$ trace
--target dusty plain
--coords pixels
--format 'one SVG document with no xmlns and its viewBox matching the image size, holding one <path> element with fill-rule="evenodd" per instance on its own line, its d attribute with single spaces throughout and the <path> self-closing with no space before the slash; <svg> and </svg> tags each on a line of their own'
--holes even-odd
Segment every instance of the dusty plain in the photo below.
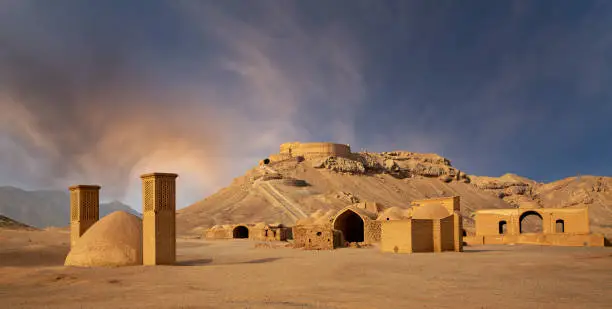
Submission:
<svg viewBox="0 0 612 309">
<path fill-rule="evenodd" d="M 69 249 L 69 232 L 64 229 L 51 229 L 36 231 L 0 229 L 0 308 L 386 308 L 612 308 L 612 248 L 550 247 L 528 245 L 467 247 L 464 253 L 421 254 L 401 255 L 380 253 L 377 248 L 347 248 L 331 251 L 306 251 L 285 247 L 286 242 L 260 243 L 247 240 L 211 241 L 180 237 L 177 242 L 178 265 L 174 266 L 141 266 L 114 268 L 85 268 L 63 267 L 63 261 Z"/>
</svg>

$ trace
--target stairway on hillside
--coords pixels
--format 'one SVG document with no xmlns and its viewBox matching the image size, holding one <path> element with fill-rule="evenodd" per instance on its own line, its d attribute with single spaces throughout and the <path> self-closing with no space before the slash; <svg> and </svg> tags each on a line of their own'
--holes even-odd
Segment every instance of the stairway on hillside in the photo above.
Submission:
<svg viewBox="0 0 612 309">
<path fill-rule="evenodd" d="M 253 184 L 272 205 L 281 209 L 285 213 L 293 220 L 296 221 L 302 218 L 308 217 L 306 213 L 296 204 L 290 200 L 275 188 L 273 184 L 269 181 L 263 181 L 259 179 Z M 270 173 L 273 174 L 277 174 L 276 171 L 267 166 L 263 166 L 261 170 L 262 174 Z"/>
</svg>

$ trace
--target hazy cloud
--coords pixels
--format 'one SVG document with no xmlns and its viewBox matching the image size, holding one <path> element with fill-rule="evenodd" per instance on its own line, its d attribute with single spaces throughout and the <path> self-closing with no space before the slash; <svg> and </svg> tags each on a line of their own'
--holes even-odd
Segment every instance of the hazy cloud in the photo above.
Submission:
<svg viewBox="0 0 612 309">
<path fill-rule="evenodd" d="M 12 156 L 11 165 L 37 166 L 36 174 L 10 168 L 10 174 L 20 174 L 18 178 L 34 187 L 64 187 L 74 183 L 100 183 L 105 197 L 136 200 L 140 174 L 149 171 L 179 172 L 179 202 L 185 204 L 203 197 L 255 164 L 260 157 L 276 151 L 282 141 L 321 138 L 341 141 L 354 140 L 352 111 L 360 104 L 364 90 L 356 47 L 342 27 L 331 24 L 313 32 L 301 25 L 292 5 L 277 6 L 270 2 L 256 19 L 247 23 L 231 5 L 224 6 L 214 2 L 186 2 L 161 4 L 174 19 L 173 33 L 181 33 L 193 48 L 187 52 L 159 46 L 157 35 L 146 28 L 149 22 L 142 20 L 112 22 L 112 15 L 121 15 L 122 8 L 107 7 L 106 17 L 89 12 L 95 8 L 73 3 L 64 10 L 33 2 L 29 5 L 6 7 L 0 38 L 1 123 L 5 138 L 18 147 L 3 148 L 3 155 Z M 82 16 L 74 17 L 74 12 L 83 12 Z M 36 20 L 35 26 L 26 20 Z"/>
<path fill-rule="evenodd" d="M 279 143 L 292 140 L 322 140 L 350 143 L 353 148 L 380 151 L 395 149 L 438 153 L 450 158 L 457 167 L 471 173 L 495 175 L 510 171 L 543 180 L 565 176 L 579 170 L 583 173 L 610 174 L 612 170 L 600 163 L 612 153 L 612 145 L 601 142 L 611 130 L 608 117 L 612 111 L 612 37 L 609 33 L 612 7 L 608 1 L 507 2 L 473 1 L 468 4 L 455 1 L 155 1 L 145 3 L 114 1 L 64 1 L 45 3 L 38 1 L 2 1 L 0 12 L 0 182 L 25 186 L 62 188 L 75 183 L 100 183 L 105 198 L 125 199 L 138 209 L 141 172 L 156 171 L 179 172 L 179 205 L 185 205 L 213 192 L 256 164 L 261 157 L 277 151 Z"/>
</svg>

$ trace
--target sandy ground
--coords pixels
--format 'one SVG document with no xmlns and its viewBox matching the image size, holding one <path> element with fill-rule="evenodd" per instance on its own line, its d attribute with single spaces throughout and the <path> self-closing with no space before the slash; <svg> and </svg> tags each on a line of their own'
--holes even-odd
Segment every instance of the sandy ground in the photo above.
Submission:
<svg viewBox="0 0 612 309">
<path fill-rule="evenodd" d="M 586 248 L 523 246 L 492 246 L 470 247 L 463 253 L 397 255 L 380 253 L 377 248 L 343 249 L 332 251 L 305 251 L 282 247 L 274 248 L 256 248 L 253 242 L 247 240 L 209 241 L 194 239 L 178 239 L 178 265 L 150 267 L 140 266 L 117 268 L 75 268 L 62 266 L 68 247 L 69 234 L 65 231 L 0 231 L 0 308 L 386 308 L 612 308 L 612 248 Z"/>
</svg>

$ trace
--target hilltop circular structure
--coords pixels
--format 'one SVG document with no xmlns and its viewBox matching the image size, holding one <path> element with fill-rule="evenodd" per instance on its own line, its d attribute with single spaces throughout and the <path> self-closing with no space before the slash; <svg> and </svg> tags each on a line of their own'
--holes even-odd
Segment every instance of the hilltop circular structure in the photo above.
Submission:
<svg viewBox="0 0 612 309">
<path fill-rule="evenodd" d="M 324 142 L 311 142 L 307 143 L 295 142 L 291 142 L 287 143 L 280 144 L 280 156 L 301 157 L 307 159 L 315 157 L 335 156 L 348 157 L 351 153 L 350 147 L 348 144 L 344 144 Z"/>
<path fill-rule="evenodd" d="M 117 266 L 142 265 L 142 220 L 136 216 L 123 211 L 116 211 L 104 217 L 89 228 L 82 237 L 78 239 L 66 258 L 65 262 L 65 266 L 82 266 L 86 267 L 97 266 Z"/>
</svg>

